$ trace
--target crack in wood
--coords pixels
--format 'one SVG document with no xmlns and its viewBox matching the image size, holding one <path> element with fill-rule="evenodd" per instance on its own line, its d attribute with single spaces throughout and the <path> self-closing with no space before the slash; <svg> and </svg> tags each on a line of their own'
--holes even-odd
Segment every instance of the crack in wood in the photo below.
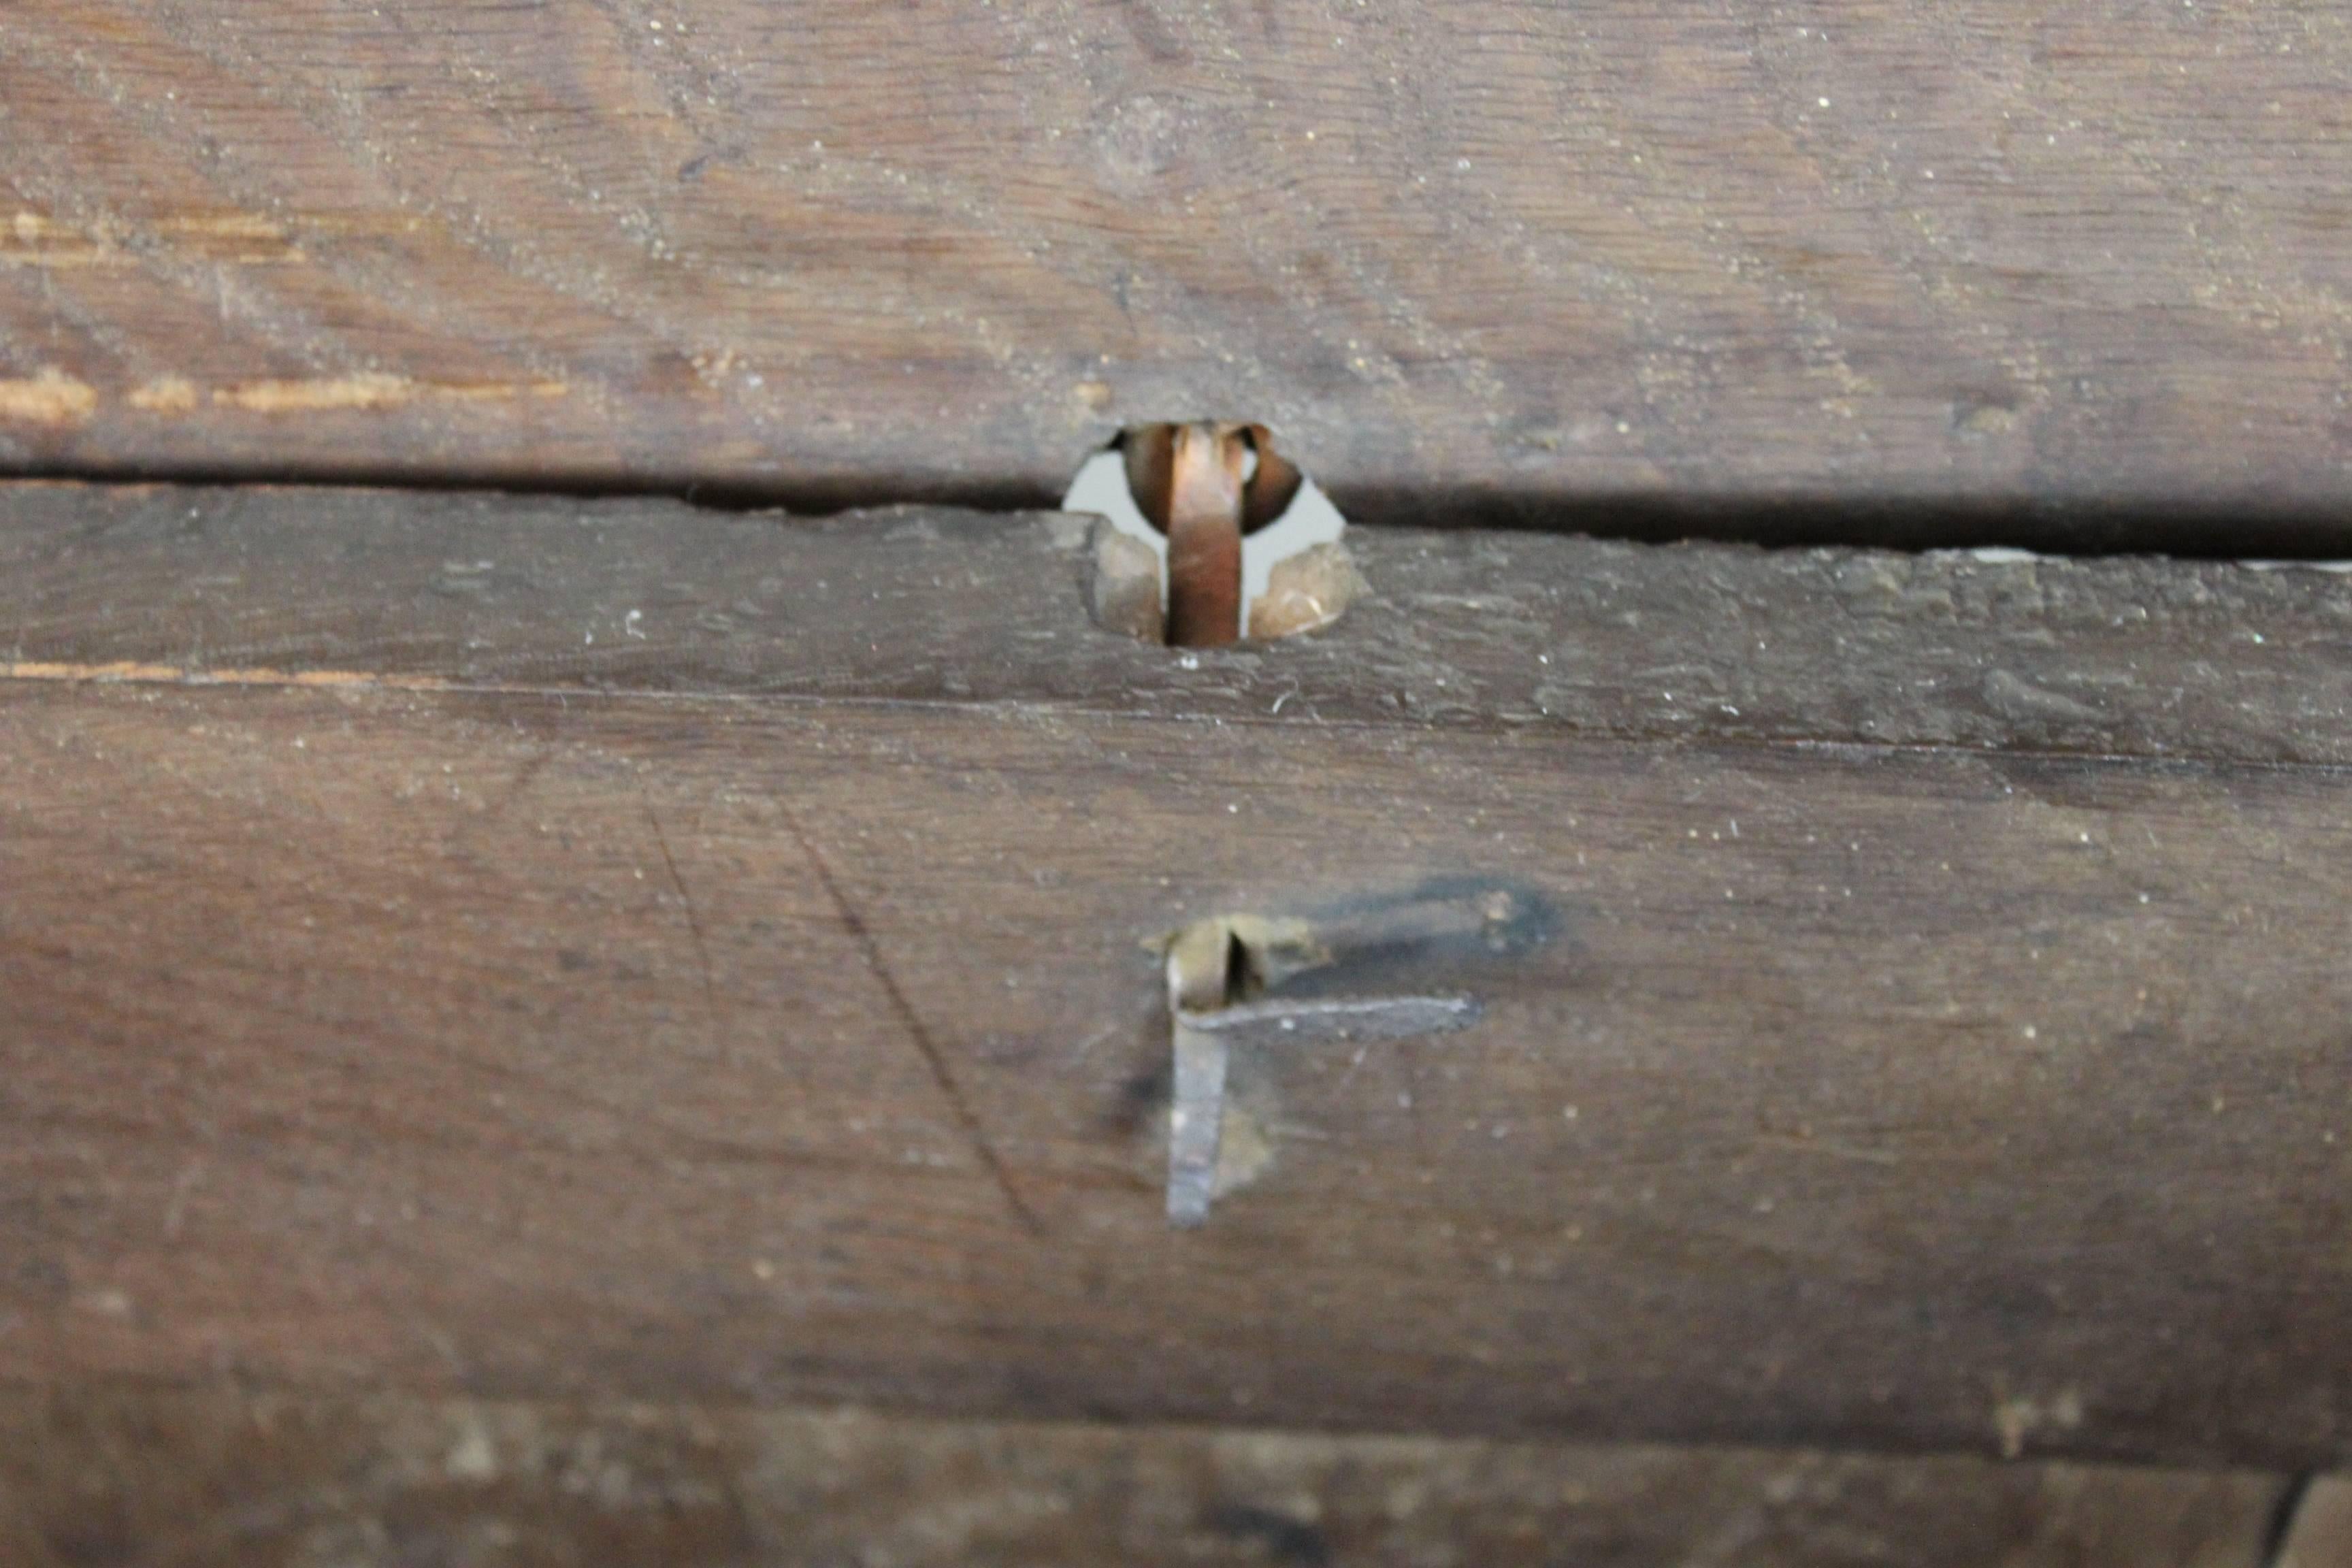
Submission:
<svg viewBox="0 0 2352 1568">
<path fill-rule="evenodd" d="M 693 898 L 681 874 L 659 820 L 649 800 L 644 803 L 645 811 L 671 882 L 678 893 L 696 951 L 709 1023 L 715 1033 L 719 1014 L 707 941 Z"/>
<path fill-rule="evenodd" d="M 939 1046 L 893 974 L 870 927 L 849 901 L 829 865 L 795 812 L 780 801 L 783 819 L 817 877 L 844 929 L 849 934 L 902 1027 L 921 1058 L 973 1152 L 1023 1228 L 1040 1238 L 1046 1233 L 1042 1219 L 1023 1197 Z"/>
</svg>

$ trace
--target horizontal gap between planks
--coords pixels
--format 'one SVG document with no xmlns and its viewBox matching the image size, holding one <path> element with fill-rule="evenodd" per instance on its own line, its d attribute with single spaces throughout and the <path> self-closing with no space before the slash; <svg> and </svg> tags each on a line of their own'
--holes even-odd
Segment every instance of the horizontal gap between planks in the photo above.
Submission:
<svg viewBox="0 0 2352 1568">
<path fill-rule="evenodd" d="M 2237 502 L 2183 502 L 2150 496 L 2096 502 L 1963 494 L 1857 495 L 1829 492 L 1757 495 L 1653 492 L 1602 493 L 1475 487 L 1419 489 L 1334 481 L 1325 487 L 1345 516 L 1357 524 L 1581 535 L 1630 542 L 1712 542 L 1790 548 L 1830 546 L 1898 552 L 2009 547 L 2053 555 L 2159 554 L 2188 560 L 2332 561 L 2352 557 L 2352 510 L 2268 503 L 2254 496 Z M 811 472 L 755 483 L 670 471 L 625 475 L 456 468 L 425 473 L 321 460 L 249 469 L 228 465 L 32 465 L 0 474 L 7 479 L 241 489 L 266 486 L 318 486 L 426 493 L 478 492 L 579 500 L 662 498 L 724 512 L 783 510 L 806 519 L 915 504 L 1009 512 L 1054 509 L 1066 482 L 1015 474 L 959 476 L 860 471 Z"/>
</svg>

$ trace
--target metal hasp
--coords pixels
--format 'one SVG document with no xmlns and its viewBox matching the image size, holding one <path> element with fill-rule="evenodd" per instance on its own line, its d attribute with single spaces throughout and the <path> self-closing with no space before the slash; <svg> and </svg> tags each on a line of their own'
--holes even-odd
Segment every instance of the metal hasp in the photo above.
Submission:
<svg viewBox="0 0 2352 1568">
<path fill-rule="evenodd" d="M 1234 919 L 1219 918 L 1198 922 L 1179 933 L 1168 950 L 1166 971 L 1172 1030 L 1173 1066 L 1167 1210 L 1172 1226 L 1194 1227 L 1205 1221 L 1214 1193 L 1229 1065 L 1234 1050 L 1283 1047 L 1317 1042 L 1392 1040 L 1462 1029 L 1475 1022 L 1482 1009 L 1467 996 L 1418 995 L 1247 1000 L 1263 984 L 1266 967 L 1260 953 Z"/>
</svg>

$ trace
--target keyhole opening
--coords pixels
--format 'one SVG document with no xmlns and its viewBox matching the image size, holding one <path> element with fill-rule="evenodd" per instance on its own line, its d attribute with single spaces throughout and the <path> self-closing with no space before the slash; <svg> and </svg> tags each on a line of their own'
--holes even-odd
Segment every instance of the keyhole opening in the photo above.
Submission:
<svg viewBox="0 0 2352 1568">
<path fill-rule="evenodd" d="M 1228 930 L 1223 1004 L 1234 1006 L 1263 993 L 1265 978 L 1262 960 L 1239 931 Z"/>
<path fill-rule="evenodd" d="M 1292 637 L 1330 624 L 1364 587 L 1340 539 L 1346 522 L 1301 470 L 1281 455 L 1265 426 L 1244 421 L 1221 420 L 1130 426 L 1082 467 L 1065 500 L 1065 510 L 1095 513 L 1105 521 L 1095 535 L 1090 596 L 1097 622 L 1142 639 L 1186 649 Z"/>
</svg>

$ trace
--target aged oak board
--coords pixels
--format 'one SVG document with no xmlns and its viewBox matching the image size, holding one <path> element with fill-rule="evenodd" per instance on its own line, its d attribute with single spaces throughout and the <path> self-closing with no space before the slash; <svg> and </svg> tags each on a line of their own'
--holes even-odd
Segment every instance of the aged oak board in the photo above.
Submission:
<svg viewBox="0 0 2352 1568">
<path fill-rule="evenodd" d="M 2302 1467 L 2340 1459 L 2352 1411 L 2352 1059 L 2344 1048 L 2352 828 L 2343 757 L 2352 580 L 2301 568 L 1632 546 L 1470 532 L 1359 534 L 1372 597 L 1325 635 L 1189 656 L 1118 638 L 1086 619 L 1081 519 L 903 510 L 818 525 L 640 502 L 23 486 L 0 504 L 0 1379 L 41 1388 L 119 1377 L 502 1398 L 857 1403 L 942 1415 L 1861 1445 Z M 1487 1009 L 1467 1034 L 1257 1059 L 1234 1095 L 1254 1163 L 1196 1234 L 1166 1229 L 1159 1193 L 1167 1025 L 1153 944 L 1189 918 L 1237 909 L 1344 922 L 1463 886 L 1504 887 L 1545 915 L 1544 939 L 1491 955 L 1407 942 L 1396 955 Z"/>
<path fill-rule="evenodd" d="M 0 467 L 11 471 L 260 479 L 303 475 L 729 490 L 809 506 L 872 500 L 1048 500 L 1086 451 L 1124 421 L 1228 416 L 1266 421 L 1357 515 L 1395 521 L 1531 520 L 1813 537 L 2321 551 L 2352 542 L 2346 300 L 2352 289 L 2352 19 L 2325 0 L 1800 0 L 1796 3 L 1042 0 L 907 5 L 333 0 L 21 0 L 0 13 Z"/>
</svg>

